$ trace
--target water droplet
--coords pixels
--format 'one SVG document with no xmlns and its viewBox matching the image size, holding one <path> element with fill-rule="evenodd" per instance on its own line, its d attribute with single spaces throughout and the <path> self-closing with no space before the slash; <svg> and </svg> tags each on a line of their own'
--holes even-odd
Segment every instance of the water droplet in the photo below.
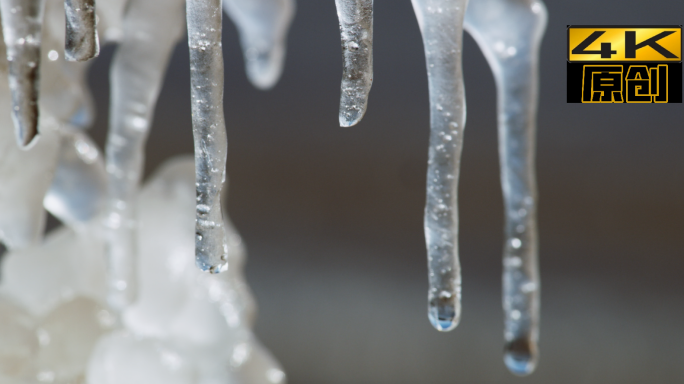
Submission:
<svg viewBox="0 0 684 384">
<path fill-rule="evenodd" d="M 428 316 L 431 323 L 436 330 L 444 332 L 453 330 L 458 324 L 459 320 L 456 305 L 456 295 L 447 291 L 440 291 L 440 293 L 429 301 Z"/>
<path fill-rule="evenodd" d="M 509 370 L 514 374 L 521 376 L 527 375 L 533 372 L 536 366 L 537 356 L 536 346 L 530 341 L 524 338 L 520 338 L 507 343 L 505 347 L 504 361 Z"/>
</svg>

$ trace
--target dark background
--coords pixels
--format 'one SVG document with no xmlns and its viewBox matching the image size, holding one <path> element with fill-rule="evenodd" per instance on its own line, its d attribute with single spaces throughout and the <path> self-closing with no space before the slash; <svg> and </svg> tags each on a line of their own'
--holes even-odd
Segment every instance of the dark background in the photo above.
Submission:
<svg viewBox="0 0 684 384">
<path fill-rule="evenodd" d="M 429 123 L 427 82 L 421 38 L 409 0 L 377 0 L 375 6 L 375 78 L 367 115 L 358 126 L 346 129 L 336 126 L 342 60 L 334 0 L 300 0 L 291 32 L 286 67 L 280 83 L 271 92 L 256 91 L 246 80 L 236 30 L 227 18 L 224 29 L 226 79 L 225 106 L 229 143 L 229 212 L 249 247 L 247 276 L 261 307 L 255 332 L 283 364 L 291 383 L 684 383 L 684 109 L 681 104 L 653 105 L 587 105 L 566 103 L 566 24 L 683 24 L 683 1 L 548 0 L 549 22 L 542 47 L 538 153 L 540 251 L 543 285 L 540 367 L 530 378 L 518 379 L 507 372 L 502 361 L 503 338 L 500 283 L 503 220 L 496 137 L 495 87 L 488 66 L 472 38 L 466 36 L 464 54 L 468 115 L 460 192 L 460 245 L 463 268 L 463 320 L 455 331 L 442 335 L 431 328 L 426 315 L 427 276 L 422 222 Z M 159 102 L 148 146 L 147 174 L 171 156 L 192 151 L 187 44 L 176 49 Z M 114 48 L 108 47 L 94 65 L 89 77 L 97 98 L 98 118 L 92 133 L 102 145 L 106 132 L 109 64 Z"/>
</svg>

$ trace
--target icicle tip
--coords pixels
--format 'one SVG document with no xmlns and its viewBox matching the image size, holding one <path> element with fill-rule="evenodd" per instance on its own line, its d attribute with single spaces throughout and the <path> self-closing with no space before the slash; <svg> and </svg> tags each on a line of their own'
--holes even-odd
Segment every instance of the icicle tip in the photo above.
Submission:
<svg viewBox="0 0 684 384">
<path fill-rule="evenodd" d="M 432 325 L 437 331 L 444 332 L 448 332 L 456 328 L 460 320 L 460 302 L 455 294 L 445 292 L 441 292 L 437 297 L 429 297 L 428 313 L 428 317 Z"/>
<path fill-rule="evenodd" d="M 343 111 L 341 105 L 339 117 L 339 121 L 340 127 L 346 128 L 354 126 L 358 124 L 362 119 L 365 113 L 365 109 L 366 108 L 352 111 Z"/>
<path fill-rule="evenodd" d="M 505 364 L 510 372 L 518 376 L 526 376 L 534 372 L 538 359 L 538 350 L 535 343 L 525 338 L 520 338 L 506 343 L 504 357 Z"/>
</svg>

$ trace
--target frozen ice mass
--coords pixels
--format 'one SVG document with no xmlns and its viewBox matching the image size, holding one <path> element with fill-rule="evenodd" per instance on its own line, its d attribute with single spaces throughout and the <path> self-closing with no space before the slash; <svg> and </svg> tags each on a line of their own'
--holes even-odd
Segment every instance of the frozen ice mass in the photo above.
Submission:
<svg viewBox="0 0 684 384">
<path fill-rule="evenodd" d="M 285 383 L 285 372 L 252 333 L 255 305 L 242 275 L 245 248 L 224 207 L 228 143 L 223 108 L 224 73 L 221 35 L 224 11 L 238 28 L 248 80 L 259 89 L 273 88 L 283 71 L 288 29 L 295 15 L 295 0 L 64 0 L 0 0 L 3 42 L 0 61 L 0 137 L 0 242 L 10 250 L 3 258 L 0 285 L 0 382 L 10 384 L 56 383 L 61 384 L 148 384 Z M 534 370 L 538 360 L 540 281 L 538 268 L 537 195 L 534 169 L 539 47 L 546 23 L 546 9 L 540 0 L 412 0 L 424 44 L 430 99 L 430 130 L 424 227 L 428 262 L 428 319 L 439 332 L 457 327 L 461 313 L 461 273 L 458 248 L 458 180 L 467 109 L 461 61 L 463 29 L 473 36 L 492 68 L 497 88 L 499 148 L 505 220 L 503 258 L 504 362 L 512 373 L 525 376 Z M 142 186 L 146 141 L 171 52 L 187 31 L 190 56 L 191 98 L 194 156 L 170 159 Z M 335 0 L 340 28 L 343 68 L 340 90 L 339 126 L 357 126 L 366 112 L 373 79 L 373 0 Z M 111 84 L 109 130 L 104 152 L 84 132 L 93 122 L 93 103 L 84 79 L 91 59 L 98 56 L 101 44 L 118 43 L 110 71 Z M 44 236 L 46 209 L 65 225 Z"/>
</svg>

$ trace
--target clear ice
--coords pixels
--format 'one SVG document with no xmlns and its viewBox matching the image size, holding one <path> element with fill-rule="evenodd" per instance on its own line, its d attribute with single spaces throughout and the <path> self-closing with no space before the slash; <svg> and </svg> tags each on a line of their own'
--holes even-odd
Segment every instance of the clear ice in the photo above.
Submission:
<svg viewBox="0 0 684 384">
<path fill-rule="evenodd" d="M 430 139 L 429 143 L 425 219 L 425 232 L 428 257 L 429 286 L 428 297 L 428 316 L 432 325 L 439 331 L 449 331 L 455 328 L 459 322 L 461 310 L 461 270 L 458 255 L 458 220 L 457 197 L 459 171 L 465 121 L 465 95 L 461 62 L 463 23 L 467 0 L 450 1 L 438 0 L 412 0 L 413 5 L 423 38 L 428 76 L 430 100 Z"/>
<path fill-rule="evenodd" d="M 465 101 L 461 62 L 462 32 L 464 26 L 473 36 L 484 53 L 497 82 L 499 139 L 502 187 L 505 201 L 505 231 L 503 287 L 503 304 L 505 315 L 505 362 L 510 371 L 518 375 L 526 375 L 534 370 L 538 357 L 539 296 L 538 241 L 536 218 L 537 193 L 534 167 L 539 47 L 546 21 L 546 11 L 542 2 L 535 0 L 475 0 L 471 2 L 464 17 L 467 1 L 413 0 L 425 47 L 430 92 L 431 128 L 427 182 L 427 197 L 425 224 L 430 283 L 428 316 L 433 326 L 440 331 L 449 331 L 457 325 L 460 313 L 461 282 L 458 246 L 457 186 L 465 116 Z"/>
<path fill-rule="evenodd" d="M 251 332 L 256 308 L 242 274 L 244 246 L 230 223 L 219 214 L 216 223 L 226 244 L 222 250 L 231 271 L 220 275 L 207 274 L 192 266 L 196 240 L 194 222 L 196 199 L 193 159 L 187 158 L 170 161 L 139 194 L 143 162 L 143 148 L 169 57 L 184 29 L 183 2 L 158 0 L 100 0 L 94 18 L 104 41 L 120 41 L 111 69 L 112 100 L 106 167 L 102 152 L 84 131 L 93 123 L 93 103 L 84 81 L 88 63 L 66 61 L 69 55 L 64 3 L 47 1 L 44 12 L 26 6 L 30 1 L 1 3 L 3 11 L 3 37 L 9 37 L 7 46 L 0 44 L 0 66 L 0 108 L 17 113 L 16 102 L 26 102 L 34 94 L 35 124 L 40 126 L 40 136 L 29 145 L 17 145 L 14 136 L 15 116 L 0 113 L 0 241 L 11 251 L 2 258 L 0 290 L 0 381 L 4 384 L 70 383 L 89 384 L 128 384 L 132 382 L 193 384 L 215 382 L 277 384 L 286 382 L 283 370 Z M 42 238 L 46 217 L 45 208 L 66 225 Z M 13 75 L 23 65 L 33 69 L 33 84 Z M 43 55 L 27 63 L 26 55 L 17 56 L 15 51 L 41 45 L 29 53 Z M 17 84 L 31 86 L 34 93 L 17 95 Z M 66 5 L 67 13 L 81 9 L 74 0 Z M 207 81 L 222 79 L 222 68 L 212 67 L 221 77 Z M 207 102 L 222 104 L 220 98 L 209 98 Z M 23 35 L 28 27 L 35 27 L 31 35 Z M 216 134 L 210 128 L 207 136 L 211 141 Z M 132 287 L 139 287 L 135 302 Z M 134 270 L 155 271 L 137 275 Z M 27 19 L 27 11 L 39 15 Z M 213 87 L 221 90 L 223 81 Z"/>
<path fill-rule="evenodd" d="M 221 196 L 226 170 L 227 142 L 223 109 L 223 63 L 221 37 L 222 25 L 222 15 L 221 0 L 187 0 L 186 9 L 190 55 L 192 114 L 195 158 L 197 196 L 196 211 L 196 264 L 201 269 L 215 274 L 227 269 L 228 246 L 224 231 L 221 203 Z"/>
<path fill-rule="evenodd" d="M 12 118 L 15 126 L 17 143 L 22 147 L 28 146 L 38 134 L 38 121 L 39 115 L 38 102 L 41 55 L 41 38 L 45 0 L 0 0 L 0 12 L 2 17 L 3 31 L 8 64 L 8 74 L 12 103 Z"/>
<path fill-rule="evenodd" d="M 95 0 L 65 0 L 65 4 L 40 0 L 0 0 L 3 41 L 0 51 L 0 106 L 10 113 L 0 114 L 0 165 L 0 185 L 0 241 L 12 251 L 3 260 L 0 299 L 0 382 L 9 384 L 58 383 L 127 384 L 132 382 L 193 384 L 197 382 L 283 383 L 286 375 L 251 332 L 256 307 L 242 276 L 244 246 L 221 208 L 227 147 L 223 107 L 222 9 L 226 11 L 239 30 L 248 79 L 259 89 L 273 88 L 283 69 L 287 32 L 296 8 L 292 0 L 186 0 L 186 10 L 191 66 L 191 91 L 195 159 L 177 159 L 166 164 L 139 194 L 144 158 L 144 148 L 168 60 L 184 29 L 182 0 L 100 0 L 95 10 Z M 546 9 L 540 0 L 475 0 L 466 8 L 468 0 L 412 0 L 423 38 L 428 73 L 431 125 L 425 218 L 429 273 L 428 317 L 435 328 L 445 332 L 457 326 L 460 316 L 461 276 L 458 254 L 457 188 L 465 118 L 465 98 L 461 60 L 463 28 L 473 35 L 492 68 L 497 86 L 500 161 L 505 210 L 503 304 L 505 315 L 505 363 L 515 375 L 532 373 L 538 361 L 539 291 L 536 179 L 534 169 L 539 47 L 546 22 Z M 353 126 L 363 117 L 372 83 L 373 0 L 337 0 L 344 62 L 339 118 L 341 126 Z M 85 81 L 88 60 L 99 53 L 98 31 L 105 42 L 120 41 L 111 67 L 112 103 L 106 158 L 84 131 L 92 124 L 94 112 Z M 45 208 L 66 225 L 41 240 L 46 218 Z M 193 253 L 199 269 L 191 268 Z"/>
<path fill-rule="evenodd" d="M 340 27 L 343 58 L 343 74 L 341 84 L 341 95 L 339 111 L 339 122 L 341 127 L 348 127 L 356 125 L 362 118 L 366 111 L 369 93 L 373 82 L 373 0 L 335 0 Z"/>
<path fill-rule="evenodd" d="M 65 56 L 68 61 L 85 61 L 93 58 L 99 56 L 99 41 L 96 26 L 96 21 L 95 0 L 65 0 L 66 37 L 65 38 Z"/>
<path fill-rule="evenodd" d="M 539 0 L 475 0 L 470 3 L 466 16 L 465 27 L 481 48 L 494 74 L 498 96 L 498 122 L 501 175 L 505 212 L 505 239 L 503 255 L 503 306 L 505 314 L 505 363 L 511 372 L 518 375 L 529 375 L 537 365 L 540 300 L 540 282 L 538 266 L 538 238 L 536 217 L 537 205 L 536 179 L 534 166 L 538 79 L 539 48 L 547 19 L 545 6 Z"/>
<path fill-rule="evenodd" d="M 223 8 L 237 27 L 239 32 L 248 79 L 257 89 L 270 89 L 275 85 L 281 75 L 285 59 L 287 32 L 293 18 L 295 9 L 295 0 L 223 0 Z"/>
<path fill-rule="evenodd" d="M 81 230 L 99 217 L 105 205 L 105 198 L 107 190 L 107 181 L 105 177 L 105 168 L 102 156 L 96 144 L 84 133 L 74 129 L 64 129 L 60 138 L 60 151 L 57 158 L 57 165 L 52 182 L 42 203 L 46 209 L 63 223 L 77 230 Z"/>
<path fill-rule="evenodd" d="M 144 169 L 144 150 L 157 100 L 171 53 L 184 32 L 183 2 L 179 0 L 132 0 L 129 4 L 122 23 L 122 35 L 112 63 L 110 121 L 106 149 L 106 166 L 108 178 L 108 197 L 105 224 L 107 231 L 107 258 L 109 266 L 110 306 L 120 312 L 135 300 L 136 220 L 135 200 Z"/>
</svg>

